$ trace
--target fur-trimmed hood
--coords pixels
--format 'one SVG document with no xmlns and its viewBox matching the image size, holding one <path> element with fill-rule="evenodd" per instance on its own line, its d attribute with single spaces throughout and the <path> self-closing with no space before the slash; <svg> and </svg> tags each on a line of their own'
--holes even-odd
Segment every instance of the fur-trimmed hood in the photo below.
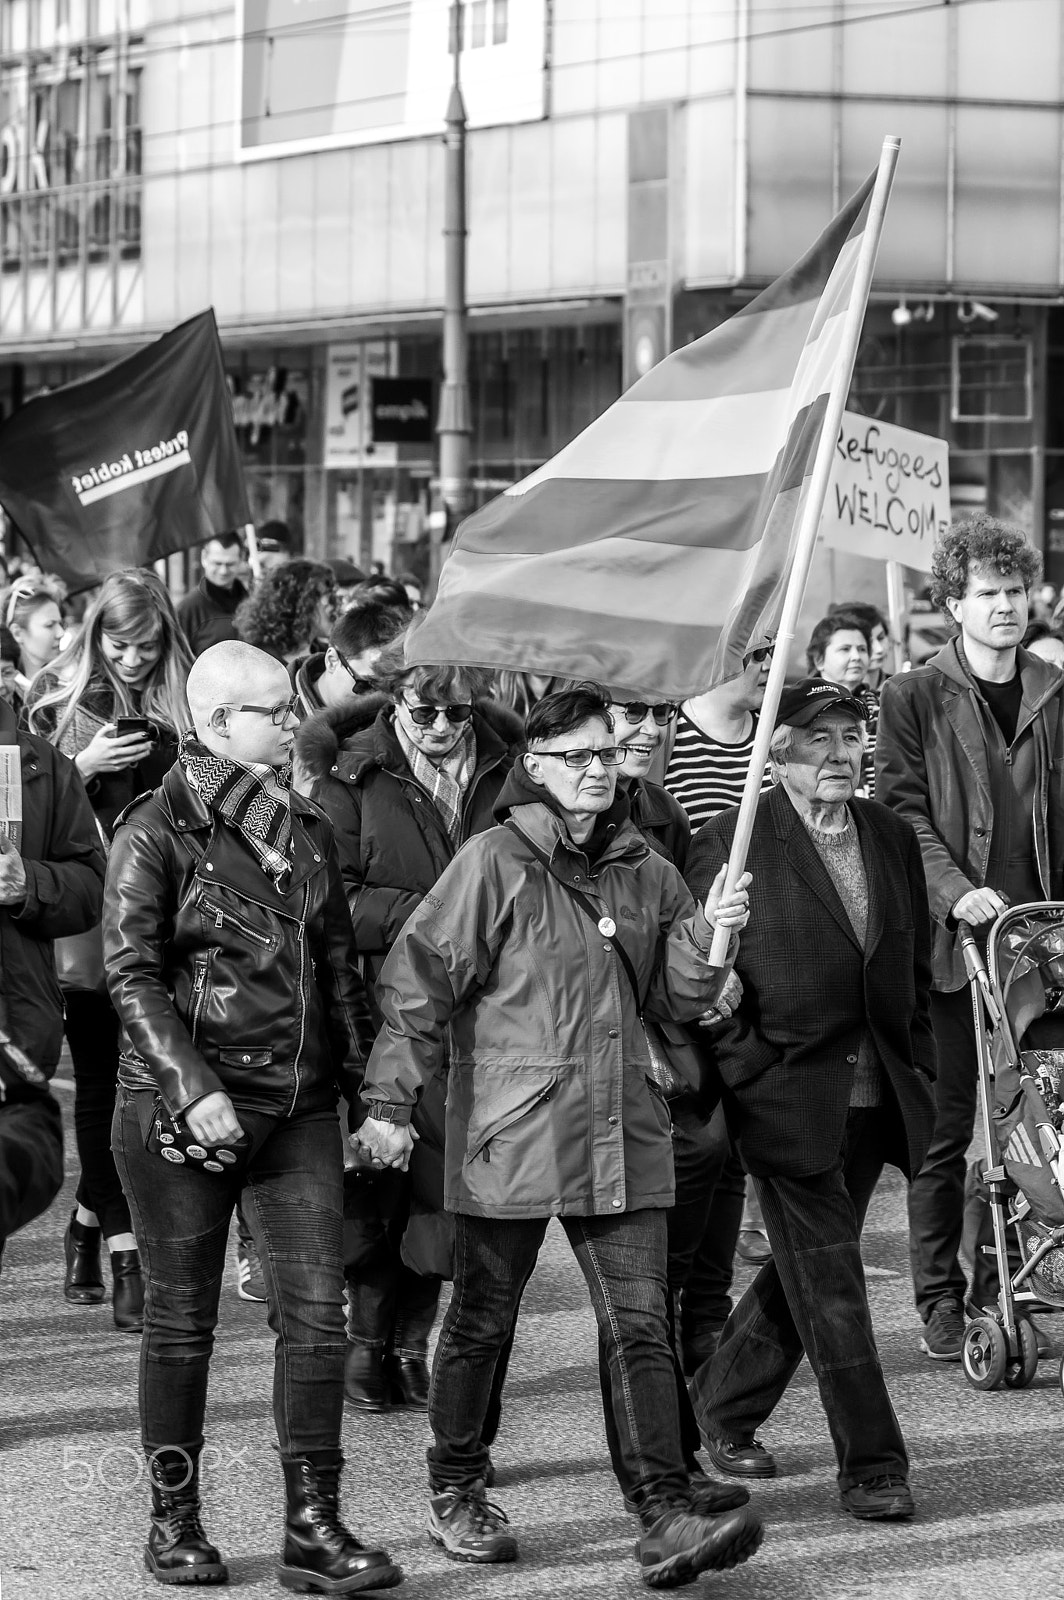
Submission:
<svg viewBox="0 0 1064 1600">
<path fill-rule="evenodd" d="M 318 785 L 329 776 L 358 785 L 370 769 L 406 770 L 406 760 L 387 714 L 392 704 L 389 695 L 376 691 L 359 698 L 350 709 L 326 709 L 311 716 L 300 726 L 296 738 L 295 757 L 299 789 L 313 796 Z M 513 710 L 497 701 L 485 698 L 476 703 L 473 722 L 479 760 L 504 755 L 514 756 L 523 745 L 523 722 Z"/>
</svg>

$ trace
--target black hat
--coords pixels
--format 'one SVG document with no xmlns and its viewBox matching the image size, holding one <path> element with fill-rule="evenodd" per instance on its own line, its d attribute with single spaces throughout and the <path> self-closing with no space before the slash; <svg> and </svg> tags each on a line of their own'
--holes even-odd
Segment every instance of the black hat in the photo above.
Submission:
<svg viewBox="0 0 1064 1600">
<path fill-rule="evenodd" d="M 334 557 L 327 559 L 325 563 L 332 571 L 337 584 L 341 586 L 351 586 L 365 581 L 366 574 L 346 557 Z"/>
<path fill-rule="evenodd" d="M 807 677 L 785 687 L 780 699 L 774 727 L 785 725 L 803 727 L 809 725 L 820 712 L 828 708 L 841 708 L 863 722 L 867 719 L 867 711 L 860 701 L 842 686 L 818 677 Z"/>
</svg>

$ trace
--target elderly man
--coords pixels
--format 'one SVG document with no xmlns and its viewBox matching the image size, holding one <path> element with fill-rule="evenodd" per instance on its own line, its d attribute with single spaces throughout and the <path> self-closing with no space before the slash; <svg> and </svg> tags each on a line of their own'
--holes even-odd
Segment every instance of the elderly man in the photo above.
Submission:
<svg viewBox="0 0 1064 1600">
<path fill-rule="evenodd" d="M 131 805 L 116 829 L 108 874 L 104 929 L 108 986 L 123 1032 L 113 1146 L 148 1279 L 140 1381 L 141 1434 L 149 1463 L 153 1510 L 144 1563 L 160 1583 L 223 1583 L 227 1567 L 201 1526 L 198 1478 L 210 1361 L 233 1209 L 242 1200 L 263 1264 L 275 1348 L 274 1415 L 287 1494 L 282 1584 L 305 1592 L 339 1594 L 396 1584 L 402 1576 L 383 1551 L 364 1548 L 341 1523 L 338 1505 L 345 1340 L 342 1310 L 342 1144 L 337 1113 L 338 1091 L 356 1097 L 371 1032 L 330 824 L 315 806 L 290 792 L 289 773 L 296 722 L 291 684 L 282 663 L 236 640 L 212 646 L 192 666 L 186 691 L 195 726 L 158 790 Z"/>
<path fill-rule="evenodd" d="M 860 1253 L 860 1233 L 866 1209 L 885 1161 L 911 1175 L 920 1168 L 933 1120 L 934 1049 L 929 1019 L 930 927 L 920 848 L 913 828 L 875 801 L 855 800 L 863 754 L 863 708 L 842 686 L 809 677 L 784 691 L 770 751 L 776 787 L 759 801 L 748 860 L 753 879 L 751 922 L 735 962 L 744 997 L 716 1042 L 726 1115 L 757 1190 L 773 1252 L 724 1326 L 718 1350 L 695 1372 L 694 1404 L 711 1458 L 720 1469 L 743 1476 L 773 1476 L 776 1462 L 754 1435 L 780 1399 L 805 1353 L 814 1371 L 836 1451 L 842 1506 L 859 1519 L 901 1519 L 913 1513 L 905 1446 L 885 1385 L 871 1323 Z M 697 895 L 712 881 L 732 849 L 737 809 L 705 823 L 693 842 L 686 878 Z"/>
<path fill-rule="evenodd" d="M 455 1288 L 438 1343 L 430 1400 L 430 1536 L 457 1560 L 513 1561 L 518 1551 L 504 1515 L 485 1498 L 488 1453 L 482 1437 L 492 1377 L 551 1216 L 559 1217 L 589 1287 L 608 1367 L 615 1448 L 624 1459 L 624 1485 L 644 1526 L 638 1549 L 644 1581 L 654 1588 L 684 1583 L 701 1571 L 742 1561 L 760 1542 L 760 1522 L 747 1505 L 716 1517 L 697 1514 L 681 1451 L 674 1370 L 666 1333 L 666 1211 L 674 1199 L 669 1113 L 655 1084 L 643 1019 L 693 1020 L 716 1001 L 726 974 L 708 964 L 712 920 L 734 927 L 745 921 L 745 883 L 721 905 L 719 881 L 710 889 L 706 914 L 695 906 L 676 868 L 646 844 L 614 790 L 621 752 L 602 691 L 586 686 L 545 697 L 527 718 L 527 752 L 514 767 L 495 808 L 508 822 L 470 839 L 405 923 L 381 972 L 379 996 L 385 1024 L 372 1055 L 363 1096 L 370 1108 L 358 1140 L 379 1162 L 402 1165 L 410 1154 L 412 1108 L 453 1036 L 447 1110 L 445 1204 L 456 1215 Z"/>
</svg>

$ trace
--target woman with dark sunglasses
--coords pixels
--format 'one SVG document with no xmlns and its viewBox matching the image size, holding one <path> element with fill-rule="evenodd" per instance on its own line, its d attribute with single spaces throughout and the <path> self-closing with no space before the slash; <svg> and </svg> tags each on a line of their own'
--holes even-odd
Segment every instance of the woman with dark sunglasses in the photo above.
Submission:
<svg viewBox="0 0 1064 1600">
<path fill-rule="evenodd" d="M 351 710 L 327 708 L 304 722 L 296 739 L 297 786 L 323 807 L 332 820 L 359 951 L 372 985 L 398 933 L 466 839 L 494 825 L 494 805 L 524 735 L 521 720 L 489 696 L 491 675 L 459 666 L 408 667 L 400 639 L 383 650 L 374 667 L 380 692 L 363 696 Z M 436 1313 L 443 1271 L 449 1270 L 450 1224 L 442 1217 L 443 1061 L 436 1082 L 420 1103 L 418 1126 L 421 1137 L 409 1174 L 348 1175 L 345 1209 L 345 1263 L 350 1311 L 346 1393 L 350 1406 L 380 1412 L 395 1404 L 425 1409 L 428 1391 L 427 1344 Z"/>
</svg>

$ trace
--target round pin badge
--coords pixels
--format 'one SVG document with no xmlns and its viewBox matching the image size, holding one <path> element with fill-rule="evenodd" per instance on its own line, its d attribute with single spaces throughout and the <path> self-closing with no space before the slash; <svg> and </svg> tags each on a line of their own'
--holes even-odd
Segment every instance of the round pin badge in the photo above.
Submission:
<svg viewBox="0 0 1064 1600">
<path fill-rule="evenodd" d="M 203 1166 L 204 1170 L 212 1172 L 222 1172 L 225 1170 L 223 1166 L 220 1162 L 209 1159 L 204 1161 Z"/>
<path fill-rule="evenodd" d="M 217 1148 L 214 1153 L 218 1161 L 227 1165 L 231 1165 L 236 1163 L 237 1157 L 233 1151 L 225 1148 Z"/>
<path fill-rule="evenodd" d="M 208 1152 L 201 1146 L 197 1144 L 189 1144 L 187 1147 L 187 1154 L 191 1157 L 197 1160 L 205 1160 Z"/>
<path fill-rule="evenodd" d="M 159 1142 L 163 1145 L 172 1145 L 174 1142 L 174 1135 L 163 1132 L 159 1134 Z"/>
<path fill-rule="evenodd" d="M 598 930 L 603 937 L 611 938 L 617 933 L 617 926 L 614 920 L 608 916 L 604 916 L 598 923 Z"/>
<path fill-rule="evenodd" d="M 171 1146 L 165 1146 L 161 1152 L 164 1158 L 175 1164 L 184 1164 L 185 1158 L 183 1152 Z"/>
</svg>

